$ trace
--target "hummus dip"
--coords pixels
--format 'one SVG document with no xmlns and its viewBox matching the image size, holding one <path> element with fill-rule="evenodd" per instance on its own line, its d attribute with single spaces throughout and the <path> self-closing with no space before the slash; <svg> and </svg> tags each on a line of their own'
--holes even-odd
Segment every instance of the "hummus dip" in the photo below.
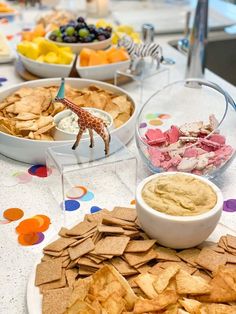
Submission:
<svg viewBox="0 0 236 314">
<path fill-rule="evenodd" d="M 150 181 L 143 187 L 142 194 L 143 200 L 152 208 L 166 214 L 178 216 L 185 216 L 198 215 L 206 212 L 212 209 L 216 205 L 217 199 L 216 193 L 214 191 L 209 185 L 202 181 L 187 175 L 179 174 L 171 174 L 169 175 L 164 175 Z"/>
</svg>

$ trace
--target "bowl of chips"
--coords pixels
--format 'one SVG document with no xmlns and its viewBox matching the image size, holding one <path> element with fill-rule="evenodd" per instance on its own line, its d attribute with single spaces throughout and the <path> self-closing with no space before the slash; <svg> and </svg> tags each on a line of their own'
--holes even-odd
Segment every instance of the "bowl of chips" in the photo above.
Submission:
<svg viewBox="0 0 236 314">
<path fill-rule="evenodd" d="M 19 84 L 9 87 L 0 93 L 0 153 L 15 160 L 33 164 L 40 163 L 45 163 L 45 155 L 46 151 L 49 147 L 71 143 L 74 141 L 56 141 L 53 137 L 53 131 L 55 127 L 54 117 L 57 113 L 66 109 L 60 102 L 52 102 L 56 96 L 61 80 L 56 78 L 52 79 L 42 79 Z M 133 136 L 137 108 L 134 101 L 127 92 L 113 85 L 101 82 L 91 80 L 68 78 L 66 81 L 66 97 L 77 105 L 83 107 L 91 107 L 103 110 L 110 114 L 113 119 L 114 129 L 111 130 L 111 136 L 117 136 L 125 145 Z M 88 139 L 81 139 L 81 145 L 88 144 Z"/>
<path fill-rule="evenodd" d="M 144 231 L 152 238 L 157 239 L 158 243 L 171 248 L 180 249 L 188 248 L 196 246 L 205 241 L 214 230 L 219 220 L 222 213 L 223 203 L 223 195 L 219 188 L 213 183 L 207 179 L 190 173 L 169 172 L 152 175 L 140 182 L 136 191 L 136 206 L 139 220 Z"/>
</svg>

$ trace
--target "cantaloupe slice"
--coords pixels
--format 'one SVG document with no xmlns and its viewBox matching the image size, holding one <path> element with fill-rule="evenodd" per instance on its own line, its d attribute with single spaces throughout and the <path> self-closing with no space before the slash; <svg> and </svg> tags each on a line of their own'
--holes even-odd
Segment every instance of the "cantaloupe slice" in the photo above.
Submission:
<svg viewBox="0 0 236 314">
<path fill-rule="evenodd" d="M 110 54 L 109 53 L 108 60 L 111 63 L 115 63 L 125 61 L 129 59 L 129 55 L 125 50 L 121 49 L 119 50 L 117 50 Z"/>
<path fill-rule="evenodd" d="M 91 55 L 94 51 L 92 50 L 93 49 L 83 48 L 80 53 L 80 66 L 88 66 L 90 57 Z"/>
</svg>

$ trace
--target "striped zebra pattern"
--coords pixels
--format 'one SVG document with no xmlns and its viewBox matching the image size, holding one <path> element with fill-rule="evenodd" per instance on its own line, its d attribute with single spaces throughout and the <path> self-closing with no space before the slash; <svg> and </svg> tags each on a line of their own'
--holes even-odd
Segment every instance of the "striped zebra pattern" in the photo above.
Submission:
<svg viewBox="0 0 236 314">
<path fill-rule="evenodd" d="M 158 67 L 163 58 L 162 55 L 162 50 L 159 44 L 155 43 L 144 43 L 140 44 L 134 43 L 132 39 L 128 36 L 123 36 L 118 42 L 118 46 L 121 47 L 121 46 L 125 48 L 131 57 L 131 59 L 134 58 L 147 57 L 151 57 L 155 60 L 156 60 Z"/>
</svg>

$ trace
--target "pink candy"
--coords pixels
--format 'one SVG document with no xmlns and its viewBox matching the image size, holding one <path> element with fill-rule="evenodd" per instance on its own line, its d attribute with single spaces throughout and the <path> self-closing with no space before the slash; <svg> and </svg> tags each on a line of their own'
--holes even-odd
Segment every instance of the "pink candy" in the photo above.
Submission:
<svg viewBox="0 0 236 314">
<path fill-rule="evenodd" d="M 155 129 L 148 129 L 145 135 L 146 142 L 152 147 L 148 147 L 149 158 L 154 167 L 161 168 L 167 171 L 184 171 L 193 173 L 199 175 L 201 175 L 209 171 L 212 171 L 218 167 L 222 166 L 231 156 L 234 150 L 230 145 L 226 145 L 226 140 L 224 136 L 217 133 L 215 133 L 206 138 L 206 133 L 203 137 L 202 128 L 196 136 L 190 141 L 188 135 L 183 136 L 183 129 L 182 134 L 180 138 L 180 131 L 178 127 L 173 125 L 170 129 L 164 132 L 157 128 Z M 185 129 L 191 128 L 191 124 L 184 125 Z M 196 130 L 198 125 L 195 122 L 194 126 Z"/>
</svg>

